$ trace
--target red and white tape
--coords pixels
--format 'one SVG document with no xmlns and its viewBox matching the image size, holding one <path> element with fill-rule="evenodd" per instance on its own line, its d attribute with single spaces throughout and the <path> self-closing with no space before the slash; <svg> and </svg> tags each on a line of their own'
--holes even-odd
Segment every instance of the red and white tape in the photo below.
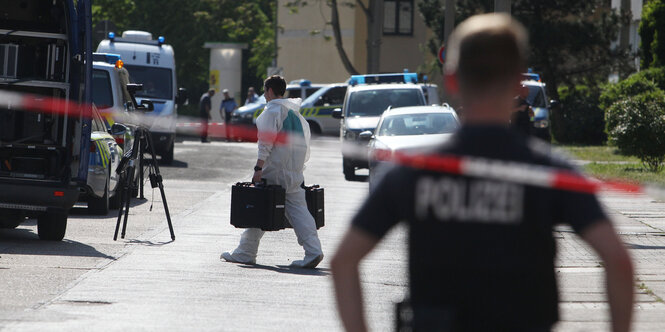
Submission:
<svg viewBox="0 0 665 332">
<path fill-rule="evenodd" d="M 618 180 L 596 180 L 571 171 L 545 166 L 472 157 L 464 157 L 448 155 L 416 154 L 380 150 L 374 152 L 374 158 L 379 161 L 390 162 L 409 167 L 447 173 L 515 182 L 526 185 L 588 193 L 595 193 L 602 190 L 612 190 L 633 193 L 640 193 L 659 198 L 665 199 L 665 189 L 658 186 L 636 184 Z M 0 90 L 0 107 L 17 110 L 41 112 L 62 115 L 68 114 L 78 116 L 91 117 L 91 106 L 62 99 L 10 92 Z M 222 122 L 208 122 L 208 137 L 226 138 L 227 128 L 234 139 L 257 141 L 257 132 L 254 127 L 237 125 L 227 125 Z M 201 121 L 196 118 L 178 118 L 186 121 L 177 125 L 179 132 L 194 135 L 200 135 L 203 129 Z M 288 135 L 283 133 L 261 133 L 261 137 L 272 141 L 276 144 L 287 143 Z M 366 148 L 362 147 L 343 145 L 344 151 L 353 150 L 358 159 L 368 159 Z M 151 116 L 132 114 L 131 120 L 147 126 L 155 119 Z M 114 114 L 118 122 L 122 122 L 122 114 Z"/>
</svg>

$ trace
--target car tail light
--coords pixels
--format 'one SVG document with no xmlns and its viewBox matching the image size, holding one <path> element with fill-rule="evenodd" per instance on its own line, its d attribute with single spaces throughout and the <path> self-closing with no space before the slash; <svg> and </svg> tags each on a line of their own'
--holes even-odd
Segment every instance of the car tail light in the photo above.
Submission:
<svg viewBox="0 0 665 332">
<path fill-rule="evenodd" d="M 54 191 L 54 197 L 64 197 L 64 192 L 62 191 Z"/>
<path fill-rule="evenodd" d="M 90 147 L 90 151 L 91 153 L 95 153 L 97 149 L 96 143 L 95 142 L 91 142 Z"/>
<path fill-rule="evenodd" d="M 121 146 L 124 146 L 124 143 L 125 141 L 123 136 L 114 136 L 114 138 L 117 144 Z"/>
</svg>

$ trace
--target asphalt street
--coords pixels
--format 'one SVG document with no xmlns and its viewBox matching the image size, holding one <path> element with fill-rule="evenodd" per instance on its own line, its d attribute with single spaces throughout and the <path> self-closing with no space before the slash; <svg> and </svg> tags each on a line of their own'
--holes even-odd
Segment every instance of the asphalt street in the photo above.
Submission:
<svg viewBox="0 0 665 332">
<path fill-rule="evenodd" d="M 0 331 L 90 330 L 311 331 L 339 331 L 341 326 L 336 314 L 329 268 L 329 261 L 350 219 L 367 194 L 367 182 L 345 182 L 342 173 L 340 146 L 337 138 L 324 137 L 313 140 L 311 158 L 305 173 L 307 184 L 319 184 L 326 189 L 326 225 L 319 233 L 326 257 L 316 270 L 289 269 L 286 265 L 304 255 L 292 231 L 270 232 L 263 237 L 256 265 L 250 266 L 220 262 L 219 253 L 235 248 L 241 232 L 229 224 L 230 190 L 232 183 L 249 180 L 256 157 L 256 144 L 215 142 L 207 144 L 187 140 L 176 144 L 175 162 L 170 166 L 161 166 L 168 203 L 174 223 L 176 240 L 171 242 L 158 191 L 146 190 L 146 200 L 133 200 L 126 239 L 112 240 L 117 210 L 101 217 L 87 216 L 83 205 L 77 205 L 70 218 L 65 242 L 45 242 L 37 240 L 35 220 L 31 220 L 15 230 L 0 230 Z M 636 261 L 638 279 L 635 331 L 665 331 L 665 203 L 642 196 L 606 193 L 601 197 Z M 560 250 L 556 270 L 560 285 L 562 321 L 555 331 L 608 331 L 607 306 L 599 260 L 567 227 L 558 227 L 554 233 Z M 393 230 L 364 262 L 361 271 L 369 323 L 373 331 L 390 331 L 393 324 L 393 304 L 406 295 L 406 229 L 401 226 Z"/>
</svg>

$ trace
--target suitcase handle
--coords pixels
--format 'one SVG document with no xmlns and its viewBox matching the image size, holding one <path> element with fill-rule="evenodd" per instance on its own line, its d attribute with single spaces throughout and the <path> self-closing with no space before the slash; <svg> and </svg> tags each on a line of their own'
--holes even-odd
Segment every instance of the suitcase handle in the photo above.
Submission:
<svg viewBox="0 0 665 332">
<path fill-rule="evenodd" d="M 250 187 L 254 186 L 267 187 L 267 180 L 264 178 L 262 178 L 260 183 L 256 184 L 255 184 L 251 182 L 238 182 L 237 181 L 236 186 L 243 187 Z"/>
<path fill-rule="evenodd" d="M 320 185 L 316 184 L 315 185 L 307 186 L 306 186 L 303 181 L 302 185 L 301 183 L 301 188 L 305 190 L 310 189 L 316 189 L 320 188 Z"/>
</svg>

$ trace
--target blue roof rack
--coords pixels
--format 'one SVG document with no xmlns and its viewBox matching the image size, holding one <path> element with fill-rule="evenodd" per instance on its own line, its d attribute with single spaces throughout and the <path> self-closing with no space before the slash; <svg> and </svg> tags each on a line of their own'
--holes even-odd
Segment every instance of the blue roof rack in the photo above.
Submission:
<svg viewBox="0 0 665 332">
<path fill-rule="evenodd" d="M 417 83 L 417 73 L 412 73 L 404 72 L 406 73 L 382 74 L 352 75 L 349 80 L 349 84 L 353 86 L 359 84 L 369 84 L 392 83 Z"/>
<path fill-rule="evenodd" d="M 114 65 L 115 65 L 118 60 L 121 60 L 121 56 L 119 54 L 105 53 L 93 53 L 93 61 L 97 61 L 104 62 Z"/>
</svg>

